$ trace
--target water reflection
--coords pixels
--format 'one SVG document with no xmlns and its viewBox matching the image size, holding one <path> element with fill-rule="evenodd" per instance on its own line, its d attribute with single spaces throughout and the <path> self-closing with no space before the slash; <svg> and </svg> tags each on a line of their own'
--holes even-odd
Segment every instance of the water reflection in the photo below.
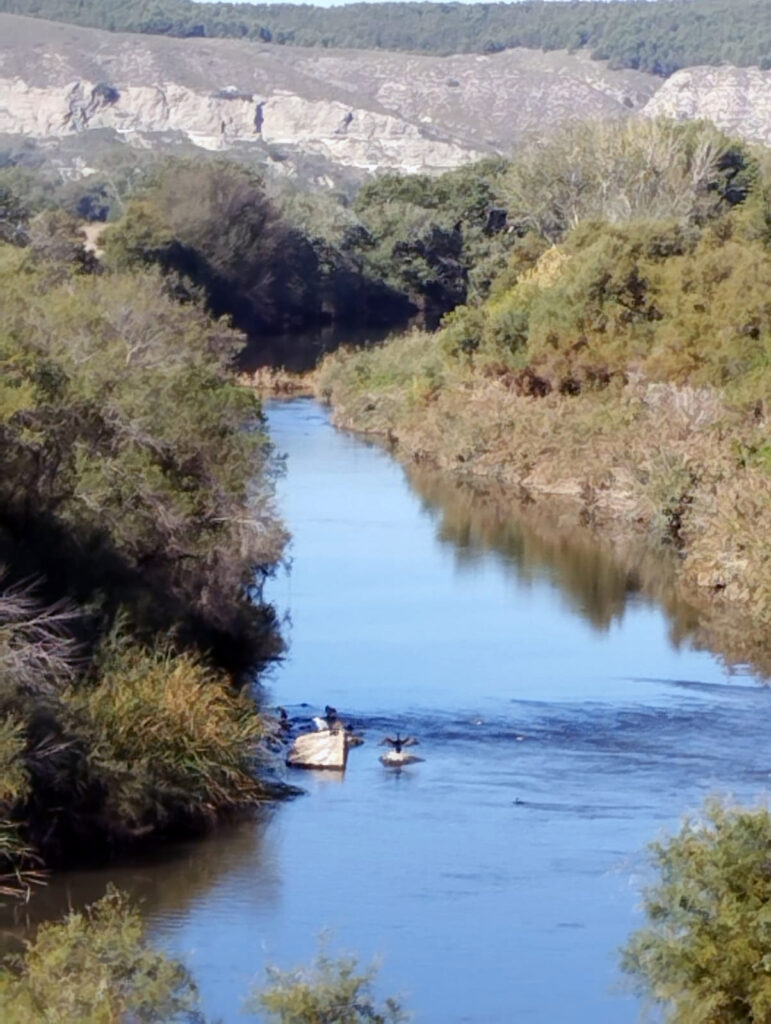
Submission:
<svg viewBox="0 0 771 1024">
<path fill-rule="evenodd" d="M 302 373 L 314 368 L 324 355 L 337 349 L 342 344 L 353 346 L 373 345 L 383 341 L 394 332 L 395 328 L 374 326 L 357 328 L 330 325 L 310 330 L 281 335 L 265 335 L 250 338 L 238 359 L 239 370 L 249 373 L 266 366 L 283 368 L 291 372 Z"/>
<path fill-rule="evenodd" d="M 64 871 L 54 875 L 47 886 L 38 892 L 29 904 L 4 908 L 0 914 L 1 929 L 0 950 L 15 947 L 41 921 L 58 918 L 72 909 L 78 910 L 102 897 L 109 882 L 114 884 L 140 904 L 146 917 L 178 922 L 191 914 L 200 902 L 211 900 L 218 887 L 230 888 L 248 864 L 249 883 L 243 889 L 245 901 L 256 909 L 275 905 L 280 896 L 281 880 L 275 833 L 269 829 L 277 808 L 265 808 L 249 819 L 224 825 L 211 835 L 195 841 L 172 843 L 123 863 L 115 863 L 96 869 Z"/>
<path fill-rule="evenodd" d="M 607 631 L 614 622 L 621 622 L 630 604 L 657 604 L 665 610 L 670 624 L 670 638 L 675 647 L 687 640 L 697 645 L 701 642 L 699 611 L 678 593 L 674 578 L 674 553 L 652 548 L 641 539 L 607 535 L 603 543 L 596 530 L 583 523 L 576 504 L 553 499 L 535 502 L 523 494 L 517 499 L 497 484 L 459 479 L 421 465 L 410 464 L 404 469 L 411 487 L 420 496 L 425 510 L 437 521 L 437 538 L 454 549 L 458 568 L 475 565 L 493 553 L 507 574 L 512 575 L 518 585 L 531 585 L 547 577 L 553 581 L 566 605 L 600 631 Z"/>
</svg>

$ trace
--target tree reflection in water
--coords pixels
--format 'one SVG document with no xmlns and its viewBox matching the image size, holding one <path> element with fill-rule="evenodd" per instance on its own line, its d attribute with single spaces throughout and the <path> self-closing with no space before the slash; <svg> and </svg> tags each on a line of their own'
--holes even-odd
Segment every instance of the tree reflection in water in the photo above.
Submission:
<svg viewBox="0 0 771 1024">
<path fill-rule="evenodd" d="M 0 953 L 18 949 L 20 941 L 28 937 L 38 923 L 63 917 L 70 909 L 79 910 L 102 897 L 109 882 L 128 895 L 133 903 L 141 904 L 143 918 L 173 921 L 186 917 L 195 904 L 211 896 L 212 891 L 221 886 L 232 889 L 234 875 L 249 872 L 239 890 L 241 900 L 258 907 L 275 905 L 278 901 L 281 879 L 274 832 L 271 839 L 269 826 L 278 806 L 261 809 L 248 819 L 221 825 L 209 836 L 171 844 L 127 861 L 90 869 L 57 872 L 26 906 L 3 909 L 0 936 Z"/>
<path fill-rule="evenodd" d="M 514 499 L 510 491 L 493 482 L 461 479 L 423 465 L 411 464 L 404 467 L 409 483 L 422 500 L 424 508 L 436 519 L 438 540 L 454 546 L 459 568 L 480 563 L 489 551 L 504 556 L 505 569 L 520 583 L 529 583 L 547 574 L 558 586 L 567 604 L 598 630 L 605 631 L 622 620 L 630 600 L 659 604 L 668 617 L 671 641 L 676 648 L 687 642 L 699 648 L 715 643 L 710 624 L 705 622 L 702 609 L 675 588 L 673 568 L 676 552 L 652 546 L 631 530 L 623 533 L 617 526 L 602 528 L 582 522 L 578 504 L 552 496 L 536 501 L 523 493 Z"/>
</svg>

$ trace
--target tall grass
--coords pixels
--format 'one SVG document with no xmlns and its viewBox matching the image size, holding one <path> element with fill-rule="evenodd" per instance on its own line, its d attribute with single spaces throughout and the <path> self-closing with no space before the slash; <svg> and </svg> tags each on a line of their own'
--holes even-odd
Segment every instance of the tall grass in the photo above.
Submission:
<svg viewBox="0 0 771 1024">
<path fill-rule="evenodd" d="M 150 832 L 212 823 L 220 814 L 250 805 L 269 794 L 254 774 L 263 724 L 253 701 L 246 692 L 237 692 L 224 675 L 217 673 L 193 655 L 176 655 L 164 648 L 147 649 L 113 636 L 105 645 L 96 667 L 96 685 L 70 687 L 63 696 L 70 735 L 85 748 L 83 785 L 102 794 L 101 827 L 120 837 L 140 836 Z"/>
</svg>

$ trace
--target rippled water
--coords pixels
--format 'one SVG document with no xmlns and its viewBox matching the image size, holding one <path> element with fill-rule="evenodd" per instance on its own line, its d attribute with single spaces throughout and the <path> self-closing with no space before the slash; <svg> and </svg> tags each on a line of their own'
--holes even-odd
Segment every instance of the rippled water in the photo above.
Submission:
<svg viewBox="0 0 771 1024">
<path fill-rule="evenodd" d="M 670 618 L 641 595 L 640 571 L 622 567 L 576 534 L 543 532 L 536 514 L 478 518 L 479 504 L 437 478 L 408 481 L 402 468 L 381 450 L 331 429 L 325 411 L 308 399 L 270 407 L 271 431 L 289 463 L 280 498 L 293 537 L 291 571 L 276 578 L 271 597 L 288 615 L 289 654 L 270 680 L 271 699 L 303 720 L 329 702 L 365 734 L 365 746 L 352 750 L 346 775 L 294 773 L 307 795 L 203 841 L 129 867 L 64 876 L 40 901 L 45 909 L 99 895 L 108 877 L 141 897 L 155 936 L 189 959 L 211 1014 L 238 1022 L 241 999 L 268 962 L 290 966 L 310 958 L 321 930 L 330 929 L 331 947 L 382 958 L 380 991 L 399 994 L 424 1024 L 506 1024 L 523 1021 L 633 1022 L 640 1007 L 621 987 L 616 951 L 638 919 L 643 845 L 715 790 L 749 800 L 765 793 L 771 769 L 767 738 L 771 693 L 747 676 L 729 675 L 715 658 L 672 640 L 688 634 L 690 612 L 669 601 Z M 378 764 L 378 740 L 393 729 L 416 733 L 425 761 L 395 775 Z"/>
</svg>

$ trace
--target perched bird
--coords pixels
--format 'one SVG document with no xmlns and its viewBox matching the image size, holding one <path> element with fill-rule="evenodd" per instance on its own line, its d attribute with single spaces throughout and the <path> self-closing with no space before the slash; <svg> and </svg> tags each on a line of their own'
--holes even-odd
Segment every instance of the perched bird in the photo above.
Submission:
<svg viewBox="0 0 771 1024">
<path fill-rule="evenodd" d="M 385 754 L 381 755 L 380 760 L 383 765 L 391 767 L 397 767 L 422 761 L 424 759 L 405 752 L 403 748 L 410 746 L 419 745 L 416 738 L 409 736 L 402 739 L 398 733 L 395 737 L 386 737 L 382 740 L 380 745 L 389 745 L 393 748 Z"/>
<path fill-rule="evenodd" d="M 344 726 L 338 717 L 336 708 L 326 704 L 324 716 L 314 716 L 312 720 L 316 729 L 320 731 L 327 730 L 335 730 Z"/>
<path fill-rule="evenodd" d="M 279 717 L 278 722 L 279 729 L 283 731 L 288 731 L 292 728 L 292 724 L 285 709 L 282 707 L 278 707 L 278 713 Z"/>
</svg>

